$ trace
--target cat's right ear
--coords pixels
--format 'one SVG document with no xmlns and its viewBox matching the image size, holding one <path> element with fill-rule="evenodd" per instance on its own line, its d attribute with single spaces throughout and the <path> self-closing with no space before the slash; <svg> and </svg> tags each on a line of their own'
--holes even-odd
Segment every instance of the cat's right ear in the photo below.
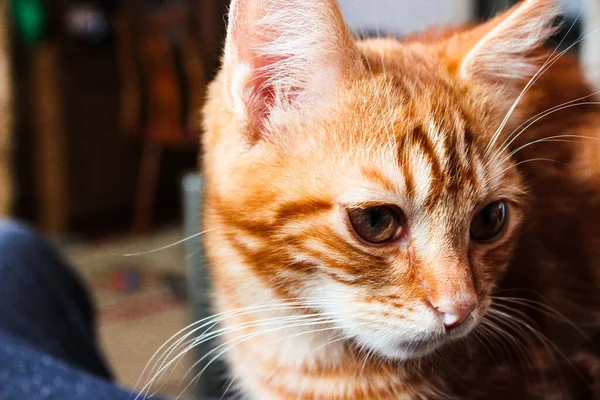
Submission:
<svg viewBox="0 0 600 400">
<path fill-rule="evenodd" d="M 457 35 L 450 42 L 451 52 L 458 55 L 461 59 L 459 63 L 459 75 L 465 79 L 498 84 L 510 90 L 516 88 L 529 80 L 542 65 L 543 60 L 536 56 L 536 50 L 540 49 L 556 30 L 555 20 L 560 14 L 559 0 L 523 0 L 514 8 L 471 30 Z"/>
<path fill-rule="evenodd" d="M 336 0 L 233 0 L 231 4 L 223 65 L 226 95 L 236 117 L 256 133 L 265 130 L 278 110 L 298 109 L 314 105 L 331 94 L 340 79 L 356 72 L 362 67 L 362 62 L 343 19 Z"/>
</svg>

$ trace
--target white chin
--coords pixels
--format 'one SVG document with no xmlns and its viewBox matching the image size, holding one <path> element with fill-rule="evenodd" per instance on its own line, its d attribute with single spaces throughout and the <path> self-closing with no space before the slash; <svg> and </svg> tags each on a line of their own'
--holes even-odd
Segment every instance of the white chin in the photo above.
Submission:
<svg viewBox="0 0 600 400">
<path fill-rule="evenodd" d="M 433 352 L 444 344 L 446 340 L 439 338 L 430 340 L 414 341 L 397 341 L 370 336 L 361 336 L 355 338 L 362 348 L 370 349 L 381 356 L 392 359 L 403 360 L 417 359 Z"/>
<path fill-rule="evenodd" d="M 377 346 L 376 349 L 380 354 L 388 358 L 400 360 L 407 360 L 419 358 L 431 353 L 440 347 L 444 343 L 440 342 L 431 342 L 433 343 L 405 344 L 400 344 L 394 345 L 392 344 L 384 346 Z"/>
<path fill-rule="evenodd" d="M 401 360 L 407 360 L 420 358 L 433 352 L 449 342 L 462 338 L 472 331 L 476 324 L 475 320 L 469 322 L 458 328 L 450 333 L 443 336 L 432 337 L 430 340 L 408 341 L 398 341 L 382 340 L 378 341 L 370 336 L 365 340 L 360 340 L 370 348 L 372 348 L 384 357 Z"/>
</svg>

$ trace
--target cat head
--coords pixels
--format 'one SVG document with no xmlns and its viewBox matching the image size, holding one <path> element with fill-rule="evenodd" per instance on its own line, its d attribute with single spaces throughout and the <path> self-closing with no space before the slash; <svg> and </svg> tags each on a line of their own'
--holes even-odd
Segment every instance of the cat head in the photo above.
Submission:
<svg viewBox="0 0 600 400">
<path fill-rule="evenodd" d="M 476 27 L 399 41 L 383 39 L 355 42 L 348 31 L 335 0 L 234 0 L 231 6 L 222 72 L 212 86 L 205 114 L 204 163 L 207 186 L 207 224 L 219 241 L 207 240 L 215 278 L 230 279 L 229 287 L 246 299 L 263 299 L 266 292 L 281 301 L 303 302 L 332 320 L 353 341 L 390 357 L 408 359 L 426 354 L 451 340 L 468 334 L 482 320 L 491 301 L 490 294 L 508 266 L 522 220 L 526 189 L 506 146 L 508 128 L 519 118 L 511 118 L 504 130 L 505 118 L 521 90 L 541 65 L 540 48 L 551 33 L 557 10 L 554 0 L 527 0 L 505 14 Z"/>
</svg>

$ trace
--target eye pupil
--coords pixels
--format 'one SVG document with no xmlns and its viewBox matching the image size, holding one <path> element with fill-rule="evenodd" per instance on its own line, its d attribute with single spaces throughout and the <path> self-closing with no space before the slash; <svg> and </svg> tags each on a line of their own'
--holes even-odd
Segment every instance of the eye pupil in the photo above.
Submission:
<svg viewBox="0 0 600 400">
<path fill-rule="evenodd" d="M 471 223 L 470 232 L 472 240 L 483 242 L 488 242 L 493 240 L 499 236 L 505 224 L 507 211 L 505 203 L 501 201 L 497 201 L 489 204 L 476 214 Z"/>
<path fill-rule="evenodd" d="M 372 229 L 377 229 L 378 225 L 385 226 L 385 224 L 389 222 L 391 215 L 387 209 L 383 209 L 380 207 L 374 207 L 367 210 L 367 214 L 369 219 L 370 225 Z"/>
<path fill-rule="evenodd" d="M 356 234 L 364 240 L 370 243 L 378 244 L 390 241 L 396 239 L 401 234 L 401 224 L 402 220 L 400 211 L 390 206 L 375 206 L 371 207 L 350 209 L 348 213 L 351 224 Z"/>
</svg>

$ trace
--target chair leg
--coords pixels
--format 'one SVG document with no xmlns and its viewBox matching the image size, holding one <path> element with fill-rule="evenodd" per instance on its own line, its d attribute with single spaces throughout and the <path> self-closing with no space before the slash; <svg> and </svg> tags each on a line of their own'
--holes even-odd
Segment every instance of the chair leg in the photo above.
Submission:
<svg viewBox="0 0 600 400">
<path fill-rule="evenodd" d="M 157 187 L 163 150 L 163 146 L 150 142 L 145 142 L 143 149 L 138 180 L 138 185 L 136 197 L 135 213 L 132 231 L 135 233 L 146 233 L 152 228 L 154 208 L 157 195 Z"/>
</svg>

